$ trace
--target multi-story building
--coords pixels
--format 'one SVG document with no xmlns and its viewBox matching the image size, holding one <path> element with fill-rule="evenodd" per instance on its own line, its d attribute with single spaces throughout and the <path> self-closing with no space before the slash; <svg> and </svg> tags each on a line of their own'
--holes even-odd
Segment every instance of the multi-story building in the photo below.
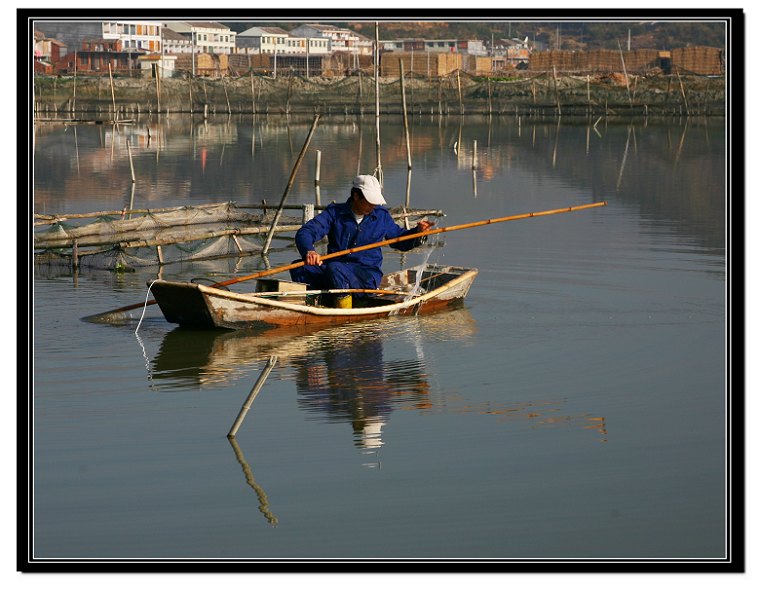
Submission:
<svg viewBox="0 0 760 589">
<path fill-rule="evenodd" d="M 421 52 L 436 52 L 461 53 L 470 55 L 483 56 L 487 55 L 486 49 L 482 41 L 478 40 L 436 39 L 431 40 L 425 39 L 411 38 L 409 39 L 385 40 L 380 42 L 381 48 L 386 51 Z"/>
<path fill-rule="evenodd" d="M 93 74 L 108 75 L 110 66 L 111 73 L 118 73 L 131 75 L 138 72 L 140 68 L 138 57 L 146 53 L 145 49 L 135 49 L 122 47 L 121 41 L 114 39 L 93 39 L 84 41 L 80 49 L 68 53 L 56 64 L 59 72 L 71 74 L 75 71 L 81 74 Z"/>
<path fill-rule="evenodd" d="M 237 47 L 239 53 L 262 54 L 295 54 L 326 55 L 330 53 L 331 47 L 329 39 L 321 37 L 311 38 L 294 36 L 278 27 L 253 27 L 237 35 Z"/>
<path fill-rule="evenodd" d="M 497 39 L 494 43 L 492 50 L 494 69 L 506 69 L 515 68 L 528 63 L 532 50 L 527 37 L 524 39 Z"/>
<path fill-rule="evenodd" d="M 161 35 L 162 23 L 158 21 L 104 21 L 102 24 L 102 38 L 109 40 L 119 40 L 123 49 L 140 49 L 150 52 L 161 52 Z"/>
<path fill-rule="evenodd" d="M 165 54 L 191 54 L 193 51 L 193 42 L 191 36 L 188 34 L 179 33 L 165 26 L 162 28 L 162 46 Z"/>
<path fill-rule="evenodd" d="M 184 35 L 189 35 L 194 53 L 231 54 L 235 51 L 237 34 L 228 27 L 216 22 L 184 21 L 171 21 L 166 23 L 167 28 Z"/>
<path fill-rule="evenodd" d="M 38 61 L 44 61 L 50 63 L 54 63 L 60 60 L 60 58 L 66 54 L 66 45 L 58 40 L 49 38 L 39 31 L 34 31 L 34 58 Z"/>
<path fill-rule="evenodd" d="M 359 54 L 371 54 L 372 42 L 365 37 L 351 30 L 327 24 L 304 24 L 293 29 L 290 34 L 295 37 L 316 38 L 324 38 L 330 40 L 330 51 L 340 51 Z"/>
<path fill-rule="evenodd" d="M 278 27 L 253 27 L 242 32 L 237 35 L 237 48 L 251 51 L 242 51 L 247 53 L 270 54 L 281 54 L 294 51 L 288 51 L 288 43 L 289 33 Z"/>
<path fill-rule="evenodd" d="M 41 31 L 34 31 L 34 69 L 35 73 L 53 74 L 55 70 L 54 64 L 59 61 L 66 52 L 66 45 L 57 40 L 48 38 Z"/>
</svg>

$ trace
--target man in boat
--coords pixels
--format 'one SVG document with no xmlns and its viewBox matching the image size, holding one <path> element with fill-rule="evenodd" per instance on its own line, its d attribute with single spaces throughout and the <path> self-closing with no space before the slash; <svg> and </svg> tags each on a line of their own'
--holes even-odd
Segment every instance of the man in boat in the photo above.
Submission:
<svg viewBox="0 0 760 589">
<path fill-rule="evenodd" d="M 328 254 L 410 234 L 424 232 L 434 224 L 423 219 L 413 228 L 406 230 L 395 223 L 387 209 L 379 181 L 373 175 L 358 175 L 353 181 L 350 197 L 345 203 L 331 204 L 321 213 L 303 225 L 295 235 L 296 246 L 305 265 L 290 271 L 292 280 L 308 284 L 310 289 L 377 289 L 382 277 L 382 253 L 380 247 L 349 254 L 323 262 L 315 249 L 315 243 L 328 235 Z M 408 251 L 424 242 L 424 237 L 391 244 L 394 249 Z M 339 307 L 351 307 L 351 298 L 350 294 L 346 297 L 338 297 L 335 304 Z"/>
</svg>

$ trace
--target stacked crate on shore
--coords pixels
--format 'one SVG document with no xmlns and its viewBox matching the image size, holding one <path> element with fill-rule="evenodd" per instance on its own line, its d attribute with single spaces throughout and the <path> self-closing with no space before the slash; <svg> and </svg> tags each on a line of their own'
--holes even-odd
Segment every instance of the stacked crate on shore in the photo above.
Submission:
<svg viewBox="0 0 760 589">
<path fill-rule="evenodd" d="M 618 72 L 623 71 L 623 59 L 625 62 L 625 70 L 629 73 L 643 72 L 657 65 L 658 59 L 658 50 L 643 49 L 628 51 L 619 51 L 604 49 L 598 49 L 589 51 L 574 51 L 556 50 L 532 53 L 529 60 L 529 70 L 548 71 L 555 67 L 558 72 Z"/>
<path fill-rule="evenodd" d="M 240 75 L 247 74 L 251 69 L 251 55 L 245 54 L 230 54 L 228 57 L 228 65 L 231 74 Z"/>
<path fill-rule="evenodd" d="M 470 55 L 463 55 L 462 68 L 467 73 L 478 76 L 484 76 L 492 74 L 492 61 L 491 57 L 485 57 Z"/>
<path fill-rule="evenodd" d="M 403 60 L 404 76 L 412 74 L 418 77 L 439 77 L 448 75 L 462 68 L 462 54 L 456 53 L 418 52 L 387 52 L 382 54 L 380 75 L 384 77 L 400 77 L 399 60 Z"/>
<path fill-rule="evenodd" d="M 199 53 L 194 55 L 194 66 L 193 63 L 193 54 L 177 54 L 175 69 L 179 72 L 193 73 L 193 67 L 196 76 L 202 76 L 215 77 L 226 76 L 228 72 L 228 55 L 224 54 L 218 54 Z"/>
<path fill-rule="evenodd" d="M 703 46 L 691 46 L 693 47 L 677 48 L 672 50 L 671 53 L 672 64 L 682 73 L 692 73 L 704 75 L 718 75 L 723 73 L 723 59 L 722 50 L 718 48 Z"/>
</svg>

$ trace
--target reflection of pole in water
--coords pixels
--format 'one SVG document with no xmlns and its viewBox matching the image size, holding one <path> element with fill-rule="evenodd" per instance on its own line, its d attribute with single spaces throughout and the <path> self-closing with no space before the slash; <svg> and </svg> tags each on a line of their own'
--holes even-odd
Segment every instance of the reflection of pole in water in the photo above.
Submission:
<svg viewBox="0 0 760 589">
<path fill-rule="evenodd" d="M 259 510 L 273 527 L 276 527 L 278 523 L 277 517 L 273 515 L 269 508 L 268 498 L 262 487 L 254 479 L 252 470 L 247 462 L 239 445 L 234 438 L 228 438 L 229 442 L 232 447 L 238 462 L 241 466 L 247 483 L 255 492 L 259 500 Z"/>
<path fill-rule="evenodd" d="M 477 198 L 477 172 L 475 168 L 473 166 L 472 172 L 473 192 L 473 196 Z"/>
<path fill-rule="evenodd" d="M 587 126 L 586 129 L 586 152 L 585 150 L 586 155 L 589 155 L 590 145 L 590 126 Z"/>
<path fill-rule="evenodd" d="M 75 124 L 74 126 L 75 150 L 76 156 L 77 168 L 77 172 L 78 176 L 80 172 L 80 164 L 78 148 L 78 142 L 77 129 Z"/>
<path fill-rule="evenodd" d="M 251 159 L 253 160 L 255 156 L 255 147 L 256 133 L 255 118 L 255 114 L 252 120 L 252 124 L 251 153 Z"/>
<path fill-rule="evenodd" d="M 686 134 L 688 127 L 688 117 L 684 126 L 684 127 L 676 154 L 676 157 L 674 162 L 674 166 L 678 164 L 680 160 L 680 158 L 685 141 Z"/>
<path fill-rule="evenodd" d="M 558 147 L 558 141 L 560 133 L 561 119 L 558 117 L 553 150 L 552 163 L 552 167 L 554 168 L 556 164 L 557 155 Z"/>
<path fill-rule="evenodd" d="M 617 182 L 616 186 L 616 190 L 619 190 L 628 153 L 629 146 L 631 134 L 631 127 L 629 126 L 628 130 L 628 134 L 625 148 L 620 168 Z"/>
</svg>

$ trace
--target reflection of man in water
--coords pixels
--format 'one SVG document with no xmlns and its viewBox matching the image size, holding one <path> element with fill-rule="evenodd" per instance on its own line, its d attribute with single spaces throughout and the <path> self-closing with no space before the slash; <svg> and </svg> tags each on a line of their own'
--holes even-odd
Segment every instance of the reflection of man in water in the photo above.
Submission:
<svg viewBox="0 0 760 589">
<path fill-rule="evenodd" d="M 382 340 L 376 337 L 367 337 L 358 330 L 357 337 L 343 345 L 318 350 L 299 367 L 297 374 L 298 403 L 300 407 L 308 411 L 326 414 L 327 419 L 333 421 L 350 421 L 354 434 L 354 443 L 361 448 L 376 449 L 382 445 L 382 429 L 395 405 L 412 401 L 418 406 L 427 406 L 428 385 L 423 365 L 418 361 L 384 363 Z"/>
</svg>

